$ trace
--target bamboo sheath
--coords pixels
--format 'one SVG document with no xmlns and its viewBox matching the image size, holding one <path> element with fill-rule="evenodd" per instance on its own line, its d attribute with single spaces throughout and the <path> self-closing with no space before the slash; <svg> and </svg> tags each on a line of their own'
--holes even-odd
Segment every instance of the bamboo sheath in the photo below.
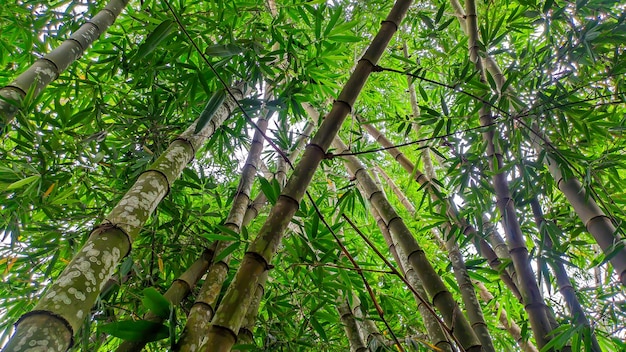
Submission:
<svg viewBox="0 0 626 352">
<path fill-rule="evenodd" d="M 91 19 L 85 23 L 74 33 L 58 47 L 38 60 L 8 85 L 0 89 L 0 128 L 10 123 L 20 109 L 24 98 L 30 93 L 35 97 L 51 82 L 53 81 L 76 60 L 81 57 L 85 50 L 102 34 L 112 25 L 125 6 L 128 4 L 129 0 L 112 0 Z"/>
<path fill-rule="evenodd" d="M 366 52 L 335 102 L 331 111 L 306 149 L 304 154 L 282 192 L 255 240 L 251 244 L 242 262 L 217 311 L 209 330 L 209 342 L 204 351 L 228 351 L 235 342 L 237 334 L 259 278 L 262 273 L 270 268 L 270 264 L 284 233 L 300 202 L 315 172 L 346 116 L 351 110 L 354 103 L 366 81 L 405 15 L 412 1 L 399 0 L 395 4 Z"/>
<path fill-rule="evenodd" d="M 228 96 L 222 106 L 218 108 L 213 118 L 198 134 L 194 133 L 196 122 L 172 142 L 165 152 L 140 176 L 100 225 L 95 228 L 84 245 L 55 282 L 51 284 L 32 311 L 22 316 L 16 325 L 16 330 L 3 351 L 8 352 L 38 351 L 39 345 L 44 344 L 57 351 L 65 351 L 73 344 L 73 333 L 77 332 L 90 311 L 102 287 L 113 274 L 119 262 L 130 252 L 132 243 L 151 214 L 187 165 L 193 158 L 195 153 L 231 113 L 237 104 Z M 233 88 L 233 92 L 238 99 L 244 95 L 239 88 Z"/>
<path fill-rule="evenodd" d="M 392 237 L 394 243 L 398 243 L 399 247 L 395 250 L 400 249 L 407 258 L 408 263 L 416 272 L 425 289 L 431 298 L 434 304 L 443 316 L 446 324 L 452 331 L 452 333 L 461 344 L 463 349 L 467 351 L 482 351 L 481 345 L 470 324 L 462 313 L 459 307 L 445 286 L 441 278 L 434 269 L 426 257 L 423 251 L 404 222 L 389 203 L 380 189 L 367 173 L 364 166 L 354 156 L 344 156 L 344 161 L 350 172 L 355 175 L 371 205 L 375 208 L 381 216 Z M 347 147 L 337 137 L 333 142 L 333 146 L 340 152 L 346 151 Z"/>
<path fill-rule="evenodd" d="M 516 215 L 516 210 L 510 192 L 506 174 L 504 171 L 503 156 L 500 150 L 496 146 L 498 138 L 493 127 L 493 118 L 488 105 L 483 103 L 479 111 L 481 126 L 491 126 L 483 134 L 483 138 L 487 144 L 486 156 L 489 161 L 490 167 L 493 174 L 492 181 L 497 201 L 497 205 L 502 217 L 508 246 L 518 279 L 519 287 L 529 319 L 537 344 L 541 348 L 547 344 L 551 338 L 550 334 L 552 327 L 548 318 L 547 309 L 537 283 L 535 275 L 530 265 L 530 260 L 524 237 Z M 466 23 L 470 61 L 474 63 L 482 81 L 486 82 L 485 73 L 478 55 L 479 51 L 478 30 L 475 0 L 466 0 L 465 5 L 467 13 Z"/>
</svg>

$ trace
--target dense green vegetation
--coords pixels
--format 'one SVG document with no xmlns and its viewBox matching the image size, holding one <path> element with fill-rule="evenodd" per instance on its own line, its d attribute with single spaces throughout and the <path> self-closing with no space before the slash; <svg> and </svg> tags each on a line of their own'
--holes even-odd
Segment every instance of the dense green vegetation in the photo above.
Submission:
<svg viewBox="0 0 626 352">
<path fill-rule="evenodd" d="M 261 254 L 272 261 L 250 343 L 240 335 L 238 349 L 265 351 L 357 351 L 359 341 L 370 350 L 426 351 L 462 347 L 469 351 L 490 339 L 495 351 L 569 350 L 625 351 L 626 253 L 624 242 L 626 148 L 626 5 L 613 1 L 433 1 L 412 3 L 378 63 L 360 59 L 378 32 L 396 29 L 392 21 L 384 21 L 394 5 L 391 1 L 303 0 L 129 1 L 114 22 L 72 63 L 69 53 L 42 59 L 107 5 L 93 0 L 4 0 L 0 4 L 0 123 L 2 134 L 0 145 L 0 346 L 7 346 L 19 317 L 56 321 L 61 346 L 74 336 L 70 350 L 112 351 L 125 341 L 149 336 L 148 351 L 175 349 L 203 281 L 209 263 L 223 262 L 226 274 L 216 287 L 211 310 L 223 304 L 247 310 L 240 299 L 225 295 L 229 283 L 249 284 L 234 277 L 241 263 Z M 79 253 L 88 253 L 82 275 L 97 261 L 104 274 L 93 289 L 66 284 L 72 270 L 60 274 Z M 324 155 L 293 218 L 278 212 L 295 203 L 289 187 L 280 197 L 285 178 L 300 186 L 314 155 Z M 335 143 L 326 152 L 306 144 L 334 136 L 318 132 L 322 118 L 351 108 L 338 133 L 345 146 Z M 68 67 L 44 88 L 13 83 L 29 66 L 61 68 L 57 57 Z M 264 253 L 254 239 L 271 225 L 288 227 L 275 253 Z M 250 147 L 264 143 L 251 192 L 240 185 Z M 138 179 L 146 184 L 134 200 L 150 209 L 142 215 L 120 213 Z M 66 305 L 80 307 L 68 318 L 63 310 L 41 302 L 54 297 L 72 297 Z M 475 295 L 483 312 L 462 323 L 452 301 L 465 313 Z M 356 76 L 373 69 L 360 94 L 350 83 L 338 97 L 356 66 Z M 268 199 L 266 207 L 247 206 L 258 194 Z M 478 338 L 468 326 L 484 326 L 489 336 Z M 198 272 L 176 281 L 195 261 Z M 295 167 L 305 160 L 300 173 L 283 160 L 289 154 Z M 343 100 L 349 93 L 359 97 L 351 107 Z M 88 290 L 94 298 L 80 299 L 79 290 Z M 265 282 L 251 273 L 253 288 Z M 389 228 L 391 243 L 380 233 Z M 374 189 L 381 186 L 389 203 Z M 463 266 L 471 279 L 463 282 Z M 362 336 L 344 327 L 358 327 Z"/>
</svg>

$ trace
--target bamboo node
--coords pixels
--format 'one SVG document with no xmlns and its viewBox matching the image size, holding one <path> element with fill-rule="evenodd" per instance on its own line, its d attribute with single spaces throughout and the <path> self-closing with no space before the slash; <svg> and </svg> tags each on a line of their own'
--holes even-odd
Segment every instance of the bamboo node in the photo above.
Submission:
<svg viewBox="0 0 626 352">
<path fill-rule="evenodd" d="M 70 335 L 70 339 L 68 347 L 68 350 L 73 346 L 74 342 L 74 332 L 72 327 L 68 320 L 59 314 L 55 313 L 51 311 L 43 310 L 34 310 L 24 314 L 23 314 L 15 324 L 16 329 L 22 321 L 30 316 L 43 315 L 49 316 L 58 320 L 63 324 L 68 331 Z"/>
</svg>

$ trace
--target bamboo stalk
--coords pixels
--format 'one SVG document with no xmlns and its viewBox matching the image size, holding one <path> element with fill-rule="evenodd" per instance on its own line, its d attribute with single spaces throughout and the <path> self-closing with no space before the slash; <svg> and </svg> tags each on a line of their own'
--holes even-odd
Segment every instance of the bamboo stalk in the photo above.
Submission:
<svg viewBox="0 0 626 352">
<path fill-rule="evenodd" d="M 27 345 L 31 341 L 41 341 L 57 351 L 66 351 L 73 343 L 73 334 L 78 331 L 100 292 L 102 287 L 113 274 L 118 264 L 130 251 L 132 243 L 151 214 L 187 165 L 193 158 L 196 152 L 230 114 L 235 106 L 235 102 L 228 96 L 224 103 L 216 112 L 212 120 L 198 134 L 194 133 L 196 122 L 171 143 L 167 149 L 137 180 L 101 224 L 92 231 L 87 241 L 57 279 L 46 291 L 32 311 L 23 315 L 16 324 L 16 331 L 3 351 L 8 352 L 37 351 L 37 347 Z M 232 91 L 239 97 L 244 96 L 238 88 Z"/>
<path fill-rule="evenodd" d="M 360 335 L 358 326 L 354 315 L 348 303 L 345 299 L 341 299 L 337 304 L 337 310 L 339 314 L 345 330 L 349 343 L 350 351 L 355 352 L 363 352 L 368 351 Z"/>
<path fill-rule="evenodd" d="M 484 351 L 490 351 L 495 352 L 489 331 L 484 319 L 482 310 L 479 304 L 462 255 L 454 237 L 452 225 L 446 221 L 442 226 L 445 234 L 445 242 L 434 228 L 432 231 L 435 238 L 444 245 L 448 253 L 448 257 L 452 265 L 453 271 L 461 292 L 462 298 L 465 305 L 469 320 L 473 328 L 481 342 Z M 402 199 L 406 199 L 405 195 L 393 182 L 389 176 L 383 173 L 383 177 L 387 180 L 397 196 Z M 413 215 L 415 215 L 415 209 L 406 208 Z M 434 173 L 434 167 L 430 164 L 429 172 Z M 402 202 L 403 205 L 407 203 Z"/>
<path fill-rule="evenodd" d="M 102 34 L 112 25 L 124 7 L 128 4 L 129 0 L 112 0 L 90 20 L 85 23 L 58 47 L 35 62 L 8 85 L 0 89 L 0 129 L 9 124 L 21 108 L 24 99 L 29 92 L 35 98 L 49 83 L 53 81 L 75 61 L 81 57 L 85 50 Z"/>
<path fill-rule="evenodd" d="M 481 126 L 490 126 L 483 134 L 483 138 L 487 144 L 486 156 L 489 161 L 490 168 L 493 174 L 492 181 L 497 201 L 497 205 L 502 217 L 508 246 L 518 279 L 519 287 L 523 300 L 537 344 L 541 348 L 550 341 L 552 328 L 548 318 L 547 307 L 543 299 L 536 280 L 535 275 L 530 265 L 530 260 L 524 237 L 517 218 L 514 203 L 511 197 L 506 172 L 504 172 L 503 155 L 496 145 L 498 137 L 493 126 L 493 118 L 488 104 L 483 104 L 479 110 Z M 476 68 L 480 75 L 481 81 L 486 82 L 485 71 L 479 58 L 478 30 L 476 6 L 474 0 L 465 0 L 466 12 L 466 23 L 468 38 L 468 44 L 470 61 L 474 63 Z"/>
<path fill-rule="evenodd" d="M 216 246 L 214 244 L 213 248 L 205 250 L 199 258 L 179 277 L 172 283 L 170 287 L 163 295 L 169 302 L 175 308 L 191 291 L 196 285 L 199 280 L 206 272 L 213 258 Z M 124 341 L 116 350 L 116 352 L 140 352 L 145 346 L 148 341 Z M 142 320 L 159 323 L 161 323 L 166 319 L 151 312 L 148 312 L 143 316 Z"/>
<path fill-rule="evenodd" d="M 431 311 L 420 297 L 424 299 L 428 296 L 423 284 L 412 266 L 408 263 L 406 254 L 402 251 L 401 247 L 397 246 L 394 241 L 385 222 L 375 207 L 370 207 L 370 211 L 373 216 L 394 259 L 407 280 L 419 296 L 414 294 L 418 309 L 423 320 L 429 339 L 433 345 L 442 351 L 447 352 L 452 352 L 453 348 L 451 343 L 437 320 L 433 316 Z M 361 189 L 361 192 L 366 192 Z"/>
<path fill-rule="evenodd" d="M 366 52 L 335 102 L 331 111 L 306 149 L 304 154 L 256 238 L 249 247 L 245 255 L 234 279 L 229 287 L 219 308 L 209 330 L 209 343 L 204 351 L 228 351 L 235 342 L 236 338 L 247 308 L 250 304 L 259 276 L 265 271 L 270 269 L 270 264 L 284 233 L 300 202 L 315 172 L 346 116 L 351 109 L 366 81 L 405 15 L 412 1 L 400 0 L 395 4 Z"/>
<path fill-rule="evenodd" d="M 426 257 L 424 252 L 416 241 L 408 228 L 367 173 L 364 166 L 354 156 L 345 156 L 344 162 L 351 173 L 355 175 L 371 205 L 379 212 L 394 241 L 399 244 L 401 249 L 407 257 L 408 264 L 415 270 L 425 289 L 442 315 L 447 326 L 451 328 L 453 334 L 460 343 L 462 348 L 468 351 L 482 351 L 481 344 L 468 321 L 463 315 L 459 307 L 445 286 L 442 280 Z M 337 137 L 333 142 L 333 146 L 341 152 L 346 151 L 347 147 Z"/>
</svg>

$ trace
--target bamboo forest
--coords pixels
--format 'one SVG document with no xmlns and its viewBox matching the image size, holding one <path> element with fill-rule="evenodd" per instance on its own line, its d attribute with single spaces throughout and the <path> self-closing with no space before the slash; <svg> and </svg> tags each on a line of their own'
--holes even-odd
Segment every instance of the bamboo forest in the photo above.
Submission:
<svg viewBox="0 0 626 352">
<path fill-rule="evenodd" d="M 128 351 L 224 352 L 231 351 L 468 351 L 626 351 L 626 190 L 626 23 L 626 2 L 606 0 L 395 0 L 52 0 L 0 0 L 0 349 L 5 352 Z"/>
</svg>

